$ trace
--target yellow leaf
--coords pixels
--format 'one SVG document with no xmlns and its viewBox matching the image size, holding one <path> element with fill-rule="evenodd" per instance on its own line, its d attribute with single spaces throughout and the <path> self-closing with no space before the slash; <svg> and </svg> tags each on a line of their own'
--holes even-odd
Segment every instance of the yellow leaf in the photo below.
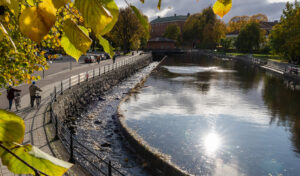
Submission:
<svg viewBox="0 0 300 176">
<path fill-rule="evenodd" d="M 21 32 L 32 40 L 38 43 L 41 41 L 55 23 L 56 19 L 56 10 L 50 0 L 45 0 L 37 5 L 39 6 L 37 7 L 28 7 L 24 10 L 20 16 L 19 23 Z"/>
<path fill-rule="evenodd" d="M 78 61 L 79 57 L 83 54 L 89 49 L 91 44 L 92 44 L 92 40 L 89 38 L 87 29 L 81 26 L 77 26 L 72 20 L 68 19 L 69 20 L 66 20 L 63 26 L 63 29 L 64 33 L 61 40 L 61 45 L 64 49 L 67 54 L 73 57 Z"/>
<path fill-rule="evenodd" d="M 160 11 L 161 5 L 161 0 L 159 0 L 157 7 Z"/>
<path fill-rule="evenodd" d="M 36 147 L 32 146 L 29 144 L 22 146 L 13 146 L 10 150 L 19 157 L 38 170 L 50 176 L 56 176 L 63 175 L 71 166 L 72 168 L 72 164 L 58 159 L 51 156 L 45 153 Z M 15 157 L 13 156 L 9 153 L 5 151 L 1 156 L 3 165 L 6 165 L 9 170 L 16 174 L 30 174 L 35 175 L 35 172 Z"/>
<path fill-rule="evenodd" d="M 114 17 L 106 6 L 104 5 L 108 2 L 110 2 L 114 0 L 110 0 L 103 1 L 96 0 L 75 0 L 75 5 L 84 18 L 85 25 L 88 27 L 92 28 L 96 35 L 101 34 L 102 34 L 102 32 L 106 27 L 106 26 L 112 22 Z"/>
<path fill-rule="evenodd" d="M 22 143 L 25 132 L 25 125 L 23 119 L 18 116 L 15 114 L 4 110 L 0 110 L 0 141 L 3 142 L 16 142 L 21 144 Z"/>
<path fill-rule="evenodd" d="M 232 6 L 232 0 L 217 0 L 213 7 L 213 9 L 214 13 L 218 15 L 222 18 L 223 18 L 223 16 L 227 14 L 230 10 Z"/>
</svg>

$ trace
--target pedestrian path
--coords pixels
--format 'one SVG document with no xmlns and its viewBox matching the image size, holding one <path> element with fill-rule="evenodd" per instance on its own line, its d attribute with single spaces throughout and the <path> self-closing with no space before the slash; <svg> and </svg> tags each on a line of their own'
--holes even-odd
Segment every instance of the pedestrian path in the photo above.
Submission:
<svg viewBox="0 0 300 176">
<path fill-rule="evenodd" d="M 38 108 L 36 106 L 33 108 L 30 107 L 30 98 L 28 90 L 29 85 L 23 85 L 17 89 L 21 89 L 24 96 L 21 97 L 21 108 L 19 112 L 16 112 L 16 114 L 23 118 L 25 122 L 25 135 L 24 139 L 23 144 L 30 144 L 34 145 L 39 148 L 43 151 L 51 155 L 54 155 L 51 150 L 47 137 L 47 133 L 45 127 L 47 122 L 45 122 L 45 118 L 47 107 L 50 101 L 50 94 L 53 93 L 54 87 L 59 87 L 61 84 L 61 80 L 65 79 L 82 72 L 86 72 L 91 70 L 94 68 L 98 68 L 101 66 L 102 73 L 105 66 L 113 62 L 109 60 L 106 62 L 102 62 L 102 64 L 89 67 L 85 67 L 81 69 L 77 69 L 67 73 L 63 72 L 60 74 L 56 74 L 55 76 L 51 76 L 47 79 L 38 81 L 36 85 L 42 89 L 41 95 L 42 99 L 41 104 Z M 14 176 L 6 167 L 2 165 L 1 160 L 0 161 L 0 176 Z M 130 59 L 130 57 L 123 57 L 116 60 L 120 62 Z M 0 104 L 0 108 L 7 109 L 7 104 L 3 104 Z M 2 102 L 4 97 L 5 99 L 6 96 L 0 96 Z M 14 110 L 15 106 L 13 105 L 12 109 Z M 112 68 L 111 66 L 107 68 Z"/>
</svg>

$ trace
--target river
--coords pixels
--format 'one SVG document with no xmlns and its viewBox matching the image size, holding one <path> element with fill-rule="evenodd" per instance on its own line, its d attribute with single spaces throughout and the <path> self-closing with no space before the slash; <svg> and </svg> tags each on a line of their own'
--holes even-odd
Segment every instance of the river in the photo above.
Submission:
<svg viewBox="0 0 300 176">
<path fill-rule="evenodd" d="M 300 176 L 300 92 L 288 89 L 281 79 L 266 73 L 259 68 L 235 61 L 226 59 L 214 59 L 207 56 L 195 55 L 168 57 L 149 77 L 141 90 L 130 97 L 121 107 L 124 112 L 127 125 L 134 130 L 152 147 L 169 156 L 174 164 L 194 175 L 233 176 L 238 175 L 256 176 L 263 175 L 279 175 Z"/>
</svg>

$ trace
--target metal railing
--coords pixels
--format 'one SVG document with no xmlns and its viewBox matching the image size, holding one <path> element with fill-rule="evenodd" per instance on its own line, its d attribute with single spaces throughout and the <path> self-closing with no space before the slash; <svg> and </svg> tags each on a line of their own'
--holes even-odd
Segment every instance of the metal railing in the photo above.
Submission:
<svg viewBox="0 0 300 176">
<path fill-rule="evenodd" d="M 90 149 L 75 138 L 75 124 L 71 125 L 66 125 L 63 119 L 59 119 L 56 115 L 53 110 L 53 105 L 56 101 L 57 97 L 61 94 L 66 90 L 83 82 L 93 78 L 98 77 L 109 72 L 114 71 L 120 68 L 131 64 L 140 60 L 142 60 L 146 57 L 132 56 L 134 57 L 127 58 L 112 64 L 105 65 L 101 67 L 84 72 L 77 75 L 74 75 L 60 82 L 60 86 L 58 89 L 55 85 L 53 92 L 50 96 L 51 99 L 49 104 L 50 108 L 50 123 L 52 123 L 55 131 L 55 140 L 60 139 L 67 151 L 69 152 L 70 156 L 69 162 L 77 163 L 92 175 L 98 176 L 101 175 L 109 176 L 116 175 L 125 176 L 119 169 L 112 165 L 110 160 L 105 160 L 95 153 Z"/>
</svg>

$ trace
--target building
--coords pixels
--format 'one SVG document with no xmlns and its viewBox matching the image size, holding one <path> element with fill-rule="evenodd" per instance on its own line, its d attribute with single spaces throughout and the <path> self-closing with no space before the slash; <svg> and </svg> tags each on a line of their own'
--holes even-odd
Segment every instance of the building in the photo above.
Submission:
<svg viewBox="0 0 300 176">
<path fill-rule="evenodd" d="M 151 26 L 151 33 L 150 31 L 151 38 L 160 37 L 162 37 L 165 32 L 167 28 L 170 24 L 176 24 L 180 27 L 181 31 L 182 31 L 185 21 L 186 21 L 190 14 L 188 12 L 187 16 L 179 15 L 177 17 L 176 13 L 174 16 L 164 17 L 159 17 L 155 19 L 150 22 Z"/>
<path fill-rule="evenodd" d="M 268 37 L 274 25 L 275 25 L 279 22 L 277 21 L 273 21 L 275 22 L 259 22 L 260 28 L 261 29 L 266 31 L 266 37 Z M 238 37 L 239 33 L 239 31 L 233 31 L 235 32 L 227 33 L 226 36 L 228 38 L 233 38 Z"/>
<path fill-rule="evenodd" d="M 176 42 L 177 41 L 173 40 L 167 38 L 159 37 L 155 37 L 157 38 L 153 38 L 148 41 L 147 46 L 148 50 L 171 50 L 176 49 Z"/>
</svg>

